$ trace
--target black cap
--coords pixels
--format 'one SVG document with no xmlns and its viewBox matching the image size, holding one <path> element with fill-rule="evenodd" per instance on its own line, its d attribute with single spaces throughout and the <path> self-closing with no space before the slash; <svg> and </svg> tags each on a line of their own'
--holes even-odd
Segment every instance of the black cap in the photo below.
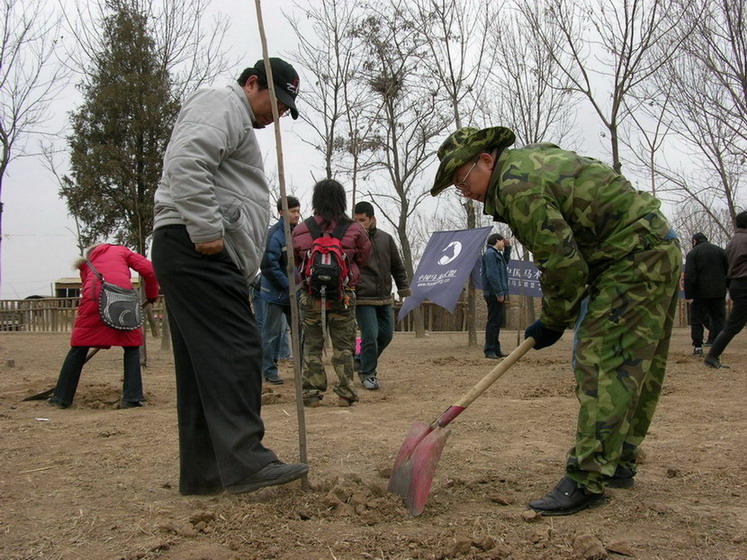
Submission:
<svg viewBox="0 0 747 560">
<path fill-rule="evenodd" d="M 290 108 L 291 115 L 294 120 L 298 118 L 298 111 L 295 104 L 295 100 L 297 96 L 300 81 L 297 72 L 290 64 L 279 58 L 273 58 L 269 58 L 277 100 Z M 254 68 L 260 76 L 266 77 L 265 66 L 264 60 L 261 59 L 255 64 Z"/>
</svg>

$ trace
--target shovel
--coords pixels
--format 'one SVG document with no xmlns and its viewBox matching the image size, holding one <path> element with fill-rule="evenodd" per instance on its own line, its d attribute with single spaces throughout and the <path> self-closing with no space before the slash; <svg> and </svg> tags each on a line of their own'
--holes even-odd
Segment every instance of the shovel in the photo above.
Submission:
<svg viewBox="0 0 747 560">
<path fill-rule="evenodd" d="M 23 399 L 23 402 L 37 400 L 45 400 L 53 394 L 56 388 L 57 387 L 52 387 L 52 388 L 30 396 Z M 92 357 L 102 349 L 100 348 L 94 348 L 90 350 L 85 359 L 84 364 L 88 362 Z"/>
<path fill-rule="evenodd" d="M 396 458 L 388 486 L 389 491 L 404 498 L 406 507 L 413 516 L 419 516 L 424 509 L 438 462 L 450 432 L 446 426 L 462 412 L 479 396 L 504 374 L 515 362 L 534 346 L 534 339 L 530 336 L 514 350 L 457 402 L 451 406 L 430 424 L 418 421 L 414 422 L 403 443 Z"/>
</svg>

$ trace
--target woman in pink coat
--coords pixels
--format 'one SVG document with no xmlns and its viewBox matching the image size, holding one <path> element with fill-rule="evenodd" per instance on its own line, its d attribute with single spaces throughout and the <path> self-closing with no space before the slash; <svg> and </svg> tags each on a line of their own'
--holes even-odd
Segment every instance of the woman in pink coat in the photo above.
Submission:
<svg viewBox="0 0 747 560">
<path fill-rule="evenodd" d="M 139 407 L 143 398 L 139 351 L 143 341 L 142 329 L 127 331 L 114 329 L 104 324 L 99 315 L 98 299 L 101 288 L 101 282 L 86 263 L 86 259 L 80 259 L 74 264 L 81 276 L 81 297 L 71 339 L 71 348 L 63 364 L 53 396 L 47 402 L 59 408 L 68 408 L 72 403 L 89 348 L 109 348 L 113 346 L 122 346 L 124 351 L 124 378 L 121 408 Z M 146 298 L 151 303 L 158 297 L 159 289 L 151 261 L 123 246 L 106 244 L 98 244 L 86 250 L 86 257 L 106 281 L 128 289 L 132 289 L 130 268 L 136 271 L 144 278 Z"/>
</svg>

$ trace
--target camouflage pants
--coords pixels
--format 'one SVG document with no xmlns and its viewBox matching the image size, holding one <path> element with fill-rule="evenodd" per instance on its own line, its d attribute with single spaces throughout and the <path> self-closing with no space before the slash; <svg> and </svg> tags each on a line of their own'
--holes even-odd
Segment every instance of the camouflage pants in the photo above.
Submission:
<svg viewBox="0 0 747 560">
<path fill-rule="evenodd" d="M 326 311 L 326 328 L 333 347 L 332 363 L 337 377 L 333 390 L 336 394 L 352 401 L 357 401 L 358 397 L 353 385 L 353 360 L 355 341 L 355 292 L 348 292 L 349 300 L 347 306 L 333 298 L 327 300 L 328 304 Z M 304 336 L 303 363 L 303 401 L 308 403 L 322 398 L 327 389 L 327 378 L 322 358 L 324 344 L 322 324 L 321 301 L 305 293 L 301 297 L 300 305 Z"/>
<path fill-rule="evenodd" d="M 652 249 L 635 253 L 623 260 L 612 264 L 591 283 L 588 297 L 577 323 L 574 344 L 574 369 L 580 406 L 575 446 L 568 452 L 566 470 L 568 476 L 593 492 L 602 493 L 604 486 L 604 477 L 613 475 L 618 465 L 634 469 L 639 446 L 645 437 L 657 405 L 664 377 L 671 333 L 678 297 L 678 285 L 682 258 L 677 241 L 667 241 Z"/>
</svg>

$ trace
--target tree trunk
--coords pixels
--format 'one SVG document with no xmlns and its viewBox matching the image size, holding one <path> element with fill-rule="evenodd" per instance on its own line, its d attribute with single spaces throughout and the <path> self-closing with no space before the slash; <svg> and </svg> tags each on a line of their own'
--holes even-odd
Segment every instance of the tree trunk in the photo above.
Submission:
<svg viewBox="0 0 747 560">
<path fill-rule="evenodd" d="M 468 342 L 468 347 L 474 347 L 478 345 L 476 331 L 476 299 L 475 290 L 472 284 L 471 277 L 468 281 L 467 300 L 467 320 Z M 468 200 L 466 204 L 467 218 L 467 224 L 469 229 L 475 229 L 477 222 L 477 218 L 475 206 L 473 200 Z"/>
</svg>

